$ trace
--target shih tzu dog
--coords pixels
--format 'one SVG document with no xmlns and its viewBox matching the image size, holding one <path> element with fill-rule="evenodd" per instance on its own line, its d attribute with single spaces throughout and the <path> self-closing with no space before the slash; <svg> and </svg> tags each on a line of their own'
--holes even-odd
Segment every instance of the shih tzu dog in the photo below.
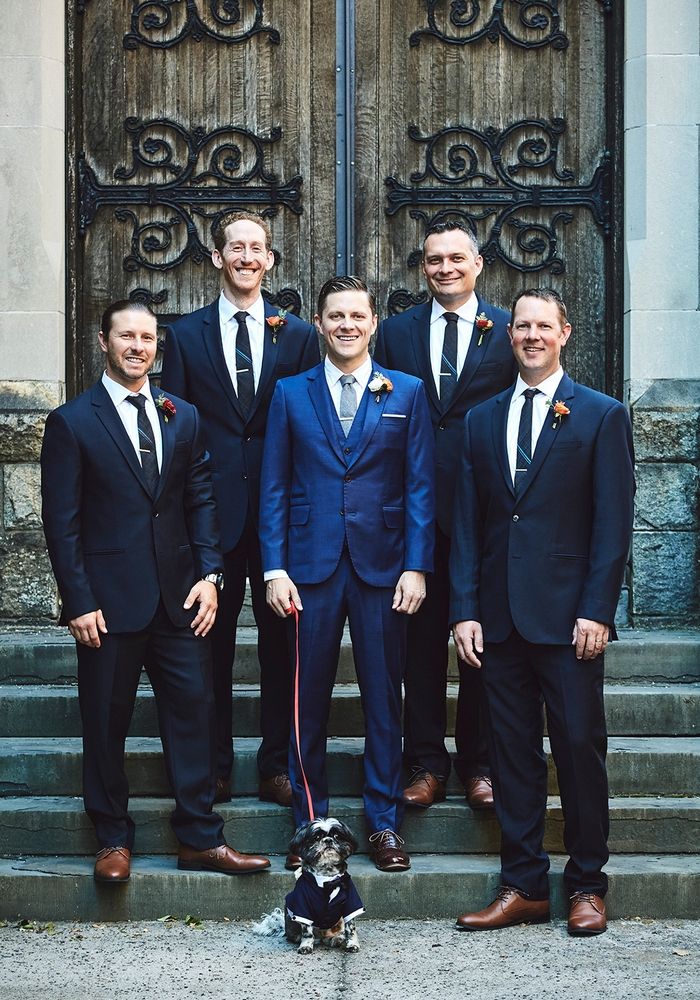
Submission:
<svg viewBox="0 0 700 1000">
<path fill-rule="evenodd" d="M 294 889 L 286 896 L 283 931 L 288 941 L 298 945 L 298 954 L 312 953 L 316 939 L 331 947 L 342 947 L 350 953 L 360 950 L 354 918 L 365 912 L 363 904 L 347 870 L 347 860 L 357 848 L 357 842 L 348 827 L 342 821 L 332 818 L 314 820 L 301 825 L 297 830 L 289 846 L 289 852 L 301 858 L 302 866 L 295 874 L 297 880 Z M 253 928 L 256 933 L 267 935 L 282 934 L 282 912 L 278 909 Z"/>
</svg>

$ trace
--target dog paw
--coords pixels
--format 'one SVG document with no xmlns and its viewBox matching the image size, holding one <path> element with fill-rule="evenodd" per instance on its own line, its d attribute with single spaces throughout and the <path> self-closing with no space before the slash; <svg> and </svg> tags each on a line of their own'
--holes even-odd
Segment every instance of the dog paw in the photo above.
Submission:
<svg viewBox="0 0 700 1000">
<path fill-rule="evenodd" d="M 355 943 L 345 945 L 345 951 L 351 953 L 357 953 L 360 949 L 359 944 Z"/>
<path fill-rule="evenodd" d="M 313 951 L 313 942 L 309 942 L 303 941 L 299 946 L 297 950 L 297 954 L 311 954 Z"/>
</svg>

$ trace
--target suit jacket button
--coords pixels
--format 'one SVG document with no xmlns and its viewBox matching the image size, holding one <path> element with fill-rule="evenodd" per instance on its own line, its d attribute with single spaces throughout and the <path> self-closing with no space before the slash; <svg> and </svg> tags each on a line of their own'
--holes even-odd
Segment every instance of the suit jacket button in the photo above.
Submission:
<svg viewBox="0 0 700 1000">
<path fill-rule="evenodd" d="M 344 515 L 344 511 L 340 510 L 342 511 L 339 512 L 341 517 L 345 516 Z"/>
<path fill-rule="evenodd" d="M 244 472 L 242 475 L 242 479 L 245 480 L 247 480 L 247 476 Z"/>
<path fill-rule="evenodd" d="M 352 477 L 348 475 L 348 477 L 347 475 L 344 480 L 347 484 L 348 483 L 352 481 Z"/>
<path fill-rule="evenodd" d="M 442 430 L 446 429 L 446 428 L 445 424 L 441 423 L 440 425 L 439 423 L 439 429 Z"/>
<path fill-rule="evenodd" d="M 347 448 L 344 448 L 344 454 L 350 454 L 351 450 L 349 447 L 345 447 Z"/>
<path fill-rule="evenodd" d="M 251 440 L 251 436 L 247 436 L 245 439 L 245 442 L 250 442 Z"/>
<path fill-rule="evenodd" d="M 519 515 L 515 514 L 514 514 L 512 518 L 513 522 L 518 522 L 519 520 Z"/>
</svg>

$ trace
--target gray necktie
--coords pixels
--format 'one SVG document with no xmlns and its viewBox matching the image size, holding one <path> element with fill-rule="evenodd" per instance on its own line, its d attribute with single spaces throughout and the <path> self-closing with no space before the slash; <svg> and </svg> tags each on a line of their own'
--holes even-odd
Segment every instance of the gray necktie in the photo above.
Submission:
<svg viewBox="0 0 700 1000">
<path fill-rule="evenodd" d="M 347 437 L 351 428 L 353 420 L 357 410 L 357 396 L 354 387 L 356 380 L 353 375 L 343 375 L 340 379 L 342 388 L 341 390 L 339 415 L 342 428 L 346 437 Z"/>
</svg>

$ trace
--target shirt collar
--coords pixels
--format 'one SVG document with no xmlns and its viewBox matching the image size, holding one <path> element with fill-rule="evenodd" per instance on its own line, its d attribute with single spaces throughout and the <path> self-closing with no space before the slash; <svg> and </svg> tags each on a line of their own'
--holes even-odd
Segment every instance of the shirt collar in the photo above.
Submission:
<svg viewBox="0 0 700 1000">
<path fill-rule="evenodd" d="M 220 292 L 219 305 L 219 313 L 220 323 L 222 327 L 227 323 L 231 321 L 237 312 L 242 310 L 227 298 L 223 290 Z M 262 295 L 259 295 L 256 301 L 250 306 L 244 310 L 251 318 L 262 326 L 264 325 L 265 311 L 265 304 Z"/>
<path fill-rule="evenodd" d="M 519 373 L 517 377 L 512 399 L 515 400 L 528 388 L 536 388 L 541 393 L 552 399 L 556 391 L 563 376 L 563 369 L 561 366 L 553 374 L 549 376 L 536 386 L 529 386 L 522 378 Z"/>
<path fill-rule="evenodd" d="M 445 312 L 453 311 L 468 323 L 473 324 L 475 320 L 478 306 L 478 298 L 474 291 L 469 299 L 463 305 L 456 309 L 450 310 L 439 304 L 437 300 L 433 297 L 432 304 L 431 317 L 430 321 L 431 325 L 437 320 L 442 318 Z"/>
<path fill-rule="evenodd" d="M 137 393 L 136 393 L 112 379 L 105 370 L 102 377 L 102 382 L 104 386 L 115 406 L 119 406 L 124 400 L 133 395 L 143 395 L 147 401 L 152 399 L 149 380 L 148 379 Z"/>
<path fill-rule="evenodd" d="M 324 363 L 326 377 L 330 385 L 335 385 L 344 374 L 353 374 L 363 393 L 370 379 L 372 371 L 372 360 L 370 356 L 356 369 L 350 373 L 345 373 L 339 370 L 326 356 Z"/>
</svg>

